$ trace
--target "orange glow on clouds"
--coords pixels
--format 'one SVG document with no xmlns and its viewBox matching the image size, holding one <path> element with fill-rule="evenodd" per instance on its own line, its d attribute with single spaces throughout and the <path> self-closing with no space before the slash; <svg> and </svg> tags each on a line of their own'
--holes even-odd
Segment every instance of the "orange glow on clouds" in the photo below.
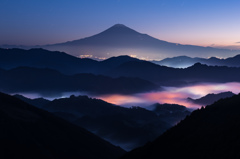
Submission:
<svg viewBox="0 0 240 159">
<path fill-rule="evenodd" d="M 108 95 L 97 97 L 107 102 L 114 104 L 120 105 L 124 105 L 134 103 L 141 103 L 145 101 L 137 97 L 130 95 L 123 95 L 115 94 L 113 95 Z"/>
<path fill-rule="evenodd" d="M 178 104 L 183 105 L 187 107 L 196 108 L 200 107 L 202 105 L 197 105 L 189 102 L 187 99 L 188 97 L 195 98 L 199 98 L 206 95 L 210 93 L 218 93 L 222 92 L 231 91 L 236 94 L 238 94 L 240 90 L 240 83 L 236 83 L 232 82 L 233 83 L 224 83 L 218 84 L 208 83 L 200 84 L 192 86 L 180 87 L 164 87 L 165 89 L 164 91 L 156 92 L 151 92 L 132 95 L 108 95 L 97 97 L 111 103 L 119 105 L 131 106 L 135 105 L 142 106 L 148 106 L 155 103 L 161 103 Z"/>
<path fill-rule="evenodd" d="M 185 99 L 189 97 L 187 94 L 176 92 L 172 92 L 165 91 L 161 92 L 155 92 L 142 94 L 141 97 L 148 100 L 149 102 L 160 103 L 178 104 L 179 104 L 190 107 L 195 106 L 197 106 L 192 104 L 191 104 L 187 102 L 186 101 Z"/>
<path fill-rule="evenodd" d="M 116 95 L 118 94 L 113 95 L 109 95 L 98 97 L 105 101 L 118 105 L 132 106 L 137 105 L 144 106 L 148 106 L 155 103 L 161 103 L 178 104 L 183 105 L 189 107 L 197 107 L 200 105 L 193 104 L 186 101 L 186 98 L 190 97 L 187 94 L 174 92 L 162 91 L 164 92 L 152 92 L 148 93 L 136 94 L 132 96 L 124 95 Z"/>
</svg>

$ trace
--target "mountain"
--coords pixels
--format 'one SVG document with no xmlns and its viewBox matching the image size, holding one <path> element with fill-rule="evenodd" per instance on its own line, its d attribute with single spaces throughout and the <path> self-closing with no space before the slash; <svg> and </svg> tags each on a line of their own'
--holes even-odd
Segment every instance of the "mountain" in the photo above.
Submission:
<svg viewBox="0 0 240 159">
<path fill-rule="evenodd" d="M 178 68 L 186 68 L 191 66 L 195 64 L 196 63 L 198 63 L 210 65 L 215 65 L 221 61 L 221 60 L 216 58 L 212 58 L 208 59 L 195 57 L 195 58 L 190 57 L 186 56 L 176 56 L 178 57 L 166 58 L 160 61 L 152 61 L 153 63 L 169 67 Z M 214 62 L 210 60 L 214 59 Z"/>
<path fill-rule="evenodd" d="M 54 100 L 45 106 L 44 109 L 54 113 L 55 114 L 68 120 L 75 124 L 85 128 L 90 131 L 110 142 L 113 144 L 121 146 L 124 150 L 132 150 L 132 149 L 145 144 L 147 142 L 152 140 L 158 136 L 166 130 L 166 129 L 171 127 L 171 124 L 162 118 L 157 116 L 154 112 L 138 107 L 126 108 L 111 104 L 101 100 L 97 99 L 93 99 L 86 96 L 71 96 L 70 98 L 66 98 L 58 99 Z M 68 115 L 72 115 L 71 119 Z M 67 112 L 67 119 L 66 117 Z"/>
<path fill-rule="evenodd" d="M 128 77 L 136 77 L 150 80 L 153 82 L 159 83 L 165 81 L 166 81 L 169 83 L 173 80 L 179 80 L 177 79 L 170 79 L 171 77 L 172 76 L 178 72 L 177 69 L 171 68 L 164 66 L 160 66 L 147 61 L 131 61 L 122 64 L 119 66 L 107 72 L 105 75 L 113 77 L 123 77 L 121 76 Z"/>
<path fill-rule="evenodd" d="M 221 66 L 236 67 L 240 67 L 240 55 L 235 55 L 237 56 L 226 58 L 227 59 L 222 59 L 214 57 L 208 58 L 209 59 L 203 58 L 196 58 L 198 57 L 193 58 L 186 56 L 179 56 L 171 58 L 167 58 L 160 61 L 152 61 L 153 63 L 165 66 L 177 68 L 185 68 L 194 65 L 195 63 L 199 63 L 214 66 Z"/>
<path fill-rule="evenodd" d="M 21 95 L 17 94 L 13 96 L 31 105 L 35 106 L 39 108 L 41 108 L 50 102 L 51 101 L 43 98 L 37 98 L 33 99 L 27 98 Z"/>
<path fill-rule="evenodd" d="M 157 114 L 157 115 L 162 117 L 163 118 L 167 121 L 171 123 L 172 123 L 173 126 L 181 120 L 178 119 L 183 119 L 192 112 L 184 106 L 176 104 L 162 104 L 156 103 L 150 106 L 150 108 L 154 108 L 151 110 Z"/>
<path fill-rule="evenodd" d="M 239 105 L 240 101 L 240 95 L 238 95 L 228 98 L 222 99 L 209 106 L 203 107 L 195 111 L 189 116 L 187 117 L 177 125 L 167 131 L 162 135 L 152 142 L 149 143 L 142 147 L 136 149 L 125 155 L 122 159 L 155 159 L 159 158 L 168 159 L 182 158 L 187 159 L 204 159 L 209 158 L 226 159 L 228 158 L 235 159 L 239 158 L 240 154 L 239 150 L 240 136 L 239 138 L 240 130 L 240 114 L 239 116 L 240 109 Z"/>
<path fill-rule="evenodd" d="M 116 57 L 103 61 L 94 67 L 97 71 L 97 67 L 107 70 L 101 75 L 96 75 L 87 73 L 83 73 L 72 75 L 67 75 L 51 69 L 45 68 L 39 68 L 21 67 L 8 70 L 0 69 L 0 82 L 1 86 L 0 91 L 4 92 L 13 93 L 34 91 L 43 94 L 59 94 L 63 92 L 74 92 L 78 91 L 94 94 L 106 94 L 113 93 L 128 94 L 157 90 L 161 90 L 160 86 L 184 86 L 204 82 L 235 82 L 240 81 L 240 76 L 239 74 L 240 68 L 221 66 L 209 66 L 197 63 L 190 67 L 184 69 L 172 68 L 151 63 L 151 62 L 139 60 L 126 56 L 119 56 L 121 57 Z M 87 67 L 82 70 L 88 70 Z"/>
<path fill-rule="evenodd" d="M 159 86 L 148 81 L 137 78 L 131 78 L 125 77 L 113 78 L 101 75 L 86 74 L 66 75 L 54 70 L 45 68 L 45 69 L 40 68 L 21 67 L 5 71 L 0 71 L 0 84 L 1 86 L 0 91 L 8 93 L 19 93 L 23 92 L 28 93 L 38 93 L 44 96 L 61 96 L 62 93 L 67 92 L 82 92 L 94 94 L 103 94 L 112 93 L 125 94 L 156 90 L 161 88 Z"/>
<path fill-rule="evenodd" d="M 28 50 L 18 49 L 0 49 L 0 68 L 9 70 L 14 68 L 21 67 L 47 68 L 56 70 L 64 74 L 70 75 L 80 73 L 92 73 L 99 74 L 105 72 L 110 69 L 118 66 L 123 63 L 131 61 L 138 61 L 138 59 L 127 56 L 112 57 L 106 60 L 102 61 L 97 61 L 90 59 L 85 58 L 81 59 L 67 54 L 63 52 L 54 51 L 49 51 L 42 49 L 32 49 Z"/>
<path fill-rule="evenodd" d="M 55 115 L 65 119 L 75 124 L 85 128 L 99 136 L 107 140 L 113 144 L 118 145 L 127 150 L 132 150 L 132 149 L 145 144 L 145 143 L 154 139 L 162 133 L 168 128 L 174 125 L 190 113 L 184 106 L 179 106 L 173 107 L 165 103 L 161 110 L 157 109 L 156 111 L 150 111 L 143 108 L 137 107 L 126 108 L 108 103 L 104 101 L 97 99 L 90 98 L 86 96 L 72 96 L 69 98 L 58 99 L 49 102 L 42 106 L 42 108 L 55 114 Z M 31 103 L 35 102 L 37 107 L 38 104 L 36 99 L 31 99 L 21 96 L 16 96 L 21 99 L 25 98 L 24 101 Z M 153 108 L 157 107 L 157 104 L 151 107 Z"/>
<path fill-rule="evenodd" d="M 135 58 L 132 58 L 132 57 L 125 55 L 120 55 L 122 56 L 115 57 L 111 57 L 105 60 L 98 62 L 100 63 L 100 67 L 114 68 L 121 65 L 122 64 L 127 63 L 125 62 L 136 61 L 143 61 Z"/>
<path fill-rule="evenodd" d="M 221 92 L 223 93 L 215 94 L 209 94 L 205 96 L 198 99 L 187 98 L 187 100 L 193 103 L 206 106 L 207 105 L 213 104 L 214 102 L 219 100 L 220 99 L 234 96 L 235 94 L 231 92 Z"/>
<path fill-rule="evenodd" d="M 119 157 L 125 153 L 122 149 L 114 146 L 82 128 L 74 125 L 47 112 L 30 105 L 14 97 L 1 93 L 0 94 L 0 144 L 1 148 L 0 153 L 1 158 L 10 159 L 15 158 L 34 159 L 43 159 L 41 158 L 51 159 L 55 158 L 62 159 L 68 158 L 73 159 L 77 158 L 94 159 L 110 159 Z"/>
<path fill-rule="evenodd" d="M 52 84 L 51 87 L 57 86 L 53 90 L 59 88 L 69 91 L 89 91 L 95 93 L 134 93 L 158 88 L 159 87 L 151 83 L 164 86 L 177 86 L 193 84 L 200 82 L 232 82 L 239 81 L 240 77 L 238 74 L 239 68 L 226 67 L 222 66 L 208 66 L 203 64 L 197 63 L 190 67 L 183 69 L 172 68 L 151 63 L 151 62 L 141 60 L 127 56 L 112 57 L 103 61 L 97 61 L 89 59 L 82 59 L 71 56 L 61 52 L 53 52 L 40 49 L 23 50 L 19 49 L 0 49 L 0 69 L 0 74 L 4 77 L 5 68 L 10 72 L 16 70 L 20 71 L 19 66 L 23 68 L 32 67 L 42 73 L 40 76 L 46 75 L 42 72 L 48 73 L 47 77 L 63 79 Z M 230 62 L 237 64 L 239 55 L 234 57 L 224 60 Z M 20 74 L 18 76 L 13 76 L 8 80 L 3 81 L 8 83 L 17 79 Z M 21 74 L 26 76 L 19 79 L 30 76 L 31 72 L 35 72 L 34 69 L 27 74 L 23 71 Z M 39 79 L 35 79 L 29 82 L 24 82 L 28 84 L 28 85 L 45 77 L 39 77 Z M 59 71 L 58 73 L 50 73 L 52 69 Z M 13 87 L 13 85 L 9 83 L 9 88 Z M 50 83 L 49 78 L 44 80 Z M 121 77 L 132 77 L 127 79 Z M 67 85 L 69 85 L 64 89 L 62 88 Z M 114 78 L 121 78 L 122 79 L 111 79 Z M 142 80 L 132 78 L 141 78 Z M 146 80 L 152 82 L 152 83 L 146 82 Z M 0 77 L 0 81 L 4 80 Z M 94 80 L 96 82 L 89 83 Z M 136 86 L 132 84 L 136 82 Z M 29 79 L 25 79 L 24 80 L 29 81 Z M 80 81 L 76 83 L 77 79 Z M 104 84 L 109 83 L 108 86 Z M 11 72 L 7 75 L 10 76 Z M 104 76 L 110 76 L 110 78 Z M 60 83 L 61 87 L 58 87 Z M 22 88 L 23 91 L 26 88 Z M 17 82 L 20 83 L 21 80 Z M 125 88 L 129 87 L 129 89 Z"/>
<path fill-rule="evenodd" d="M 233 82 L 240 81 L 240 76 L 238 73 L 240 70 L 240 68 L 221 66 L 209 66 L 197 63 L 190 67 L 184 69 L 165 67 L 167 66 L 162 66 L 146 61 L 130 61 L 123 64 L 107 72 L 105 75 L 110 76 L 115 78 L 124 76 L 127 77 L 136 77 L 150 81 L 158 84 L 162 86 L 176 86 L 189 85 L 204 82 Z"/>
<path fill-rule="evenodd" d="M 57 52 L 49 51 L 41 49 L 32 49 L 28 50 L 18 49 L 0 49 L 0 68 L 5 69 L 11 69 L 24 66 L 26 67 L 45 68 L 49 68 L 54 69 L 66 74 L 71 74 L 87 72 L 91 72 L 91 68 L 98 62 L 90 59 L 80 59 L 62 52 Z"/>
<path fill-rule="evenodd" d="M 175 56 L 184 55 L 194 57 L 198 56 L 200 57 L 219 56 L 221 57 L 232 56 L 240 53 L 240 51 L 235 51 L 224 49 L 220 49 L 208 47 L 204 47 L 191 45 L 183 45 L 175 43 L 172 43 L 157 39 L 145 34 L 140 33 L 122 24 L 117 24 L 100 33 L 89 37 L 77 40 L 56 44 L 51 45 L 41 46 L 40 47 L 50 50 L 56 51 L 63 51 L 67 53 L 78 57 L 81 55 L 89 55 L 93 57 L 108 58 L 112 56 L 127 55 L 136 55 L 139 57 L 154 59 L 161 59 Z"/>
</svg>

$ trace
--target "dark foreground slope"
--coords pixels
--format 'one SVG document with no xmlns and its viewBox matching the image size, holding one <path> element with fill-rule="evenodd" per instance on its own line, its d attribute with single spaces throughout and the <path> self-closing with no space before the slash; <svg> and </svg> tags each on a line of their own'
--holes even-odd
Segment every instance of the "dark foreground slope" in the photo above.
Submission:
<svg viewBox="0 0 240 159">
<path fill-rule="evenodd" d="M 9 158 L 13 159 L 17 158 L 32 159 L 61 159 L 72 158 L 95 159 L 112 159 L 121 156 L 124 152 L 121 148 L 116 147 L 92 134 L 84 129 L 73 125 L 59 118 L 58 118 L 47 112 L 34 107 L 14 97 L 0 93 L 0 158 Z"/>
<path fill-rule="evenodd" d="M 166 132 L 153 142 L 148 144 L 143 147 L 134 150 L 123 157 L 123 159 L 155 159 L 159 158 L 164 159 L 173 159 L 177 158 L 186 159 L 214 159 L 212 158 L 221 159 L 236 159 L 240 158 L 240 114 L 240 95 L 237 95 L 230 98 L 222 99 L 212 105 L 206 107 L 195 111 L 189 116 L 184 120 L 177 125 Z"/>
<path fill-rule="evenodd" d="M 14 95 L 18 98 L 26 102 L 36 106 L 44 109 L 54 114 L 86 129 L 101 137 L 110 142 L 123 148 L 124 149 L 129 151 L 137 147 L 142 146 L 148 142 L 154 140 L 161 134 L 181 120 L 185 118 L 190 113 L 186 107 L 178 105 L 162 104 L 157 103 L 151 106 L 150 106 L 153 111 L 138 107 L 127 108 L 108 103 L 102 100 L 90 98 L 86 96 L 79 96 L 77 97 L 72 95 L 70 98 L 66 98 L 56 99 L 52 101 L 48 101 L 44 99 L 31 99 L 18 95 Z"/>
<path fill-rule="evenodd" d="M 138 107 L 126 108 L 111 104 L 101 100 L 97 99 L 93 99 L 86 96 L 72 96 L 69 98 L 56 99 L 46 105 L 43 109 L 47 110 L 63 118 L 88 130 L 112 143 L 121 147 L 126 150 L 131 150 L 153 140 L 173 125 L 164 118 L 164 117 L 156 115 L 154 112 Z M 182 118 L 178 119 L 181 120 Z"/>
</svg>

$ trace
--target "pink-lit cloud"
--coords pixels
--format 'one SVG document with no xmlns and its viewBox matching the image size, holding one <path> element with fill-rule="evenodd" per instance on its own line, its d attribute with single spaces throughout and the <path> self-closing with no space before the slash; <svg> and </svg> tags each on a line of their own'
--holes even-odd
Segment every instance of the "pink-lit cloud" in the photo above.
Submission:
<svg viewBox="0 0 240 159">
<path fill-rule="evenodd" d="M 132 95 L 107 95 L 98 97 L 108 102 L 113 103 L 119 105 L 126 105 L 130 106 L 138 104 L 139 105 L 148 106 L 154 103 L 163 103 L 178 104 L 186 106 L 192 108 L 197 108 L 201 106 L 192 103 L 187 100 L 188 97 L 195 98 L 199 98 L 206 95 L 210 93 L 218 93 L 222 92 L 231 91 L 236 94 L 238 94 L 240 90 L 240 83 L 236 83 L 232 82 L 233 83 L 220 83 L 222 84 L 205 83 L 191 86 L 183 87 L 165 87 L 165 91 L 144 93 Z"/>
</svg>

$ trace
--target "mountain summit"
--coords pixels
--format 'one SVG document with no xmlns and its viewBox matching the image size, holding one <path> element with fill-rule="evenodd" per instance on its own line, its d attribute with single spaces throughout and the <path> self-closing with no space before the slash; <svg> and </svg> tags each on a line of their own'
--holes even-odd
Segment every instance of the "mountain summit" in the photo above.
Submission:
<svg viewBox="0 0 240 159">
<path fill-rule="evenodd" d="M 104 34 L 102 33 L 108 34 L 112 33 L 115 34 L 139 34 L 139 33 L 132 29 L 122 24 L 116 24 L 114 25 L 108 29 L 101 33 Z"/>
<path fill-rule="evenodd" d="M 126 36 L 141 36 L 142 34 L 122 24 L 116 24 L 106 30 L 102 32 L 101 33 L 96 35 L 97 36 L 101 35 L 102 36 L 114 36 L 118 37 L 121 36 L 119 37 L 125 36 L 126 39 Z M 116 37 L 110 37 L 113 38 L 112 40 Z"/>
<path fill-rule="evenodd" d="M 63 44 L 66 45 L 70 45 L 74 44 L 79 45 L 92 45 L 92 47 L 100 46 L 106 48 L 112 47 L 119 48 L 119 47 L 124 49 L 125 48 L 138 47 L 139 44 L 143 45 L 147 42 L 143 42 L 145 38 L 149 40 L 153 38 L 145 34 L 142 34 L 122 24 L 116 24 L 102 32 L 93 36 L 83 39 L 71 41 Z"/>
<path fill-rule="evenodd" d="M 183 45 L 175 43 L 172 43 L 154 38 L 146 34 L 140 33 L 122 24 L 116 24 L 111 27 L 100 33 L 89 37 L 77 40 L 52 45 L 40 46 L 43 48 L 54 51 L 63 51 L 75 56 L 85 55 L 89 55 L 95 57 L 108 58 L 112 56 L 127 55 L 134 55 L 148 59 L 161 59 L 169 57 L 184 55 L 192 57 L 202 57 L 217 56 L 221 57 L 232 56 L 240 53 L 240 51 L 233 51 L 225 49 L 219 49 L 208 47 L 203 47 L 191 45 Z"/>
<path fill-rule="evenodd" d="M 116 24 L 111 27 L 120 28 L 129 28 L 123 24 Z"/>
</svg>

